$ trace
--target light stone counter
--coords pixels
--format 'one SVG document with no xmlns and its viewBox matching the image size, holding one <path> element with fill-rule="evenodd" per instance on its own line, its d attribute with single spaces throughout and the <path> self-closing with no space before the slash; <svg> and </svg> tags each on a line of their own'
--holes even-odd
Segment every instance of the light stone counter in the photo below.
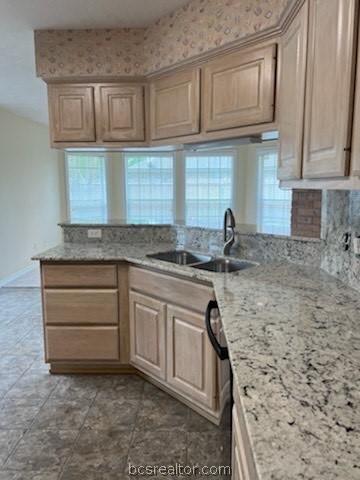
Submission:
<svg viewBox="0 0 360 480">
<path fill-rule="evenodd" d="M 61 245 L 35 257 L 43 261 L 125 261 L 213 283 L 229 348 L 235 381 L 238 387 L 260 480 L 360 480 L 360 295 L 356 292 L 322 271 L 289 263 L 269 264 L 230 274 L 216 274 L 146 258 L 146 254 L 173 248 L 170 244 L 137 245 L 115 244 L 86 245 L 73 243 Z"/>
</svg>

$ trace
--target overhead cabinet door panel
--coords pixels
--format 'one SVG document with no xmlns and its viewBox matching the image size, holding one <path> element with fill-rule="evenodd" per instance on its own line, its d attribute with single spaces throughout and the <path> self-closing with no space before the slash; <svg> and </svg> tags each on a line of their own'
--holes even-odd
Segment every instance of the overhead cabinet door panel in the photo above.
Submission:
<svg viewBox="0 0 360 480">
<path fill-rule="evenodd" d="M 97 116 L 99 134 L 102 141 L 141 141 L 145 139 L 144 126 L 144 105 L 143 86 L 139 85 L 109 85 L 99 87 L 99 96 L 97 104 L 98 109 Z"/>
<path fill-rule="evenodd" d="M 342 177 L 348 174 L 348 167 L 352 108 L 354 73 L 354 53 L 356 0 L 314 0 L 310 2 L 309 21 L 309 46 L 307 66 L 305 123 L 303 177 L 310 178 Z"/>
<path fill-rule="evenodd" d="M 273 121 L 274 110 L 275 66 L 276 44 L 262 48 L 254 49 L 225 56 L 206 65 L 204 69 L 204 84 L 202 101 L 204 106 L 204 130 L 212 131 L 245 126 Z"/>
<path fill-rule="evenodd" d="M 151 135 L 152 139 L 161 139 L 189 135 L 199 133 L 200 127 L 200 70 L 197 68 L 191 70 L 177 73 L 152 81 L 150 88 L 150 111 Z"/>
<path fill-rule="evenodd" d="M 92 86 L 58 85 L 49 85 L 48 89 L 50 116 L 50 128 L 53 142 L 90 142 L 95 141 L 94 98 L 94 90 Z"/>
<path fill-rule="evenodd" d="M 305 91 L 308 12 L 308 4 L 306 1 L 299 13 L 281 39 L 279 60 L 280 68 L 278 94 L 278 99 L 279 149 L 279 160 L 278 176 L 279 180 L 301 179 L 302 158 Z"/>
</svg>

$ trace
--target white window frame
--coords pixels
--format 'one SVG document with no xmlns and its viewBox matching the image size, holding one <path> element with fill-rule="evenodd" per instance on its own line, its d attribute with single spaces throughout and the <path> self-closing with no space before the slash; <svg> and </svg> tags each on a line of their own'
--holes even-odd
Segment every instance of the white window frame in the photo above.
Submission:
<svg viewBox="0 0 360 480">
<path fill-rule="evenodd" d="M 68 159 L 68 155 L 85 156 L 102 156 L 104 159 L 105 181 L 106 210 L 106 217 L 108 221 L 110 218 L 109 211 L 110 213 L 110 203 L 109 180 L 109 169 L 108 164 L 109 158 L 107 152 L 91 151 L 64 151 L 64 166 L 65 186 L 66 208 L 67 220 L 71 221 L 70 189 L 69 182 L 70 177 L 69 172 Z"/>
<path fill-rule="evenodd" d="M 130 155 L 167 157 L 172 156 L 172 168 L 173 176 L 172 193 L 173 191 L 172 200 L 172 222 L 169 223 L 173 224 L 176 223 L 176 209 L 177 205 L 176 201 L 177 185 L 177 176 L 176 174 L 177 170 L 176 165 L 177 157 L 176 152 L 172 151 L 151 151 L 132 151 L 122 152 L 123 172 L 122 185 L 123 183 L 124 193 L 123 197 L 124 203 L 124 210 L 126 221 L 129 221 L 128 212 L 127 189 L 128 189 L 127 180 L 127 172 L 128 168 L 126 156 Z"/>
<path fill-rule="evenodd" d="M 183 201 L 184 205 L 183 216 L 183 220 L 186 226 L 197 228 L 217 229 L 213 227 L 206 227 L 187 225 L 186 220 L 186 156 L 208 157 L 212 155 L 217 156 L 232 156 L 232 167 L 231 190 L 231 203 L 228 208 L 234 209 L 237 203 L 236 198 L 236 176 L 238 172 L 238 169 L 236 164 L 238 160 L 238 150 L 231 148 L 227 149 L 215 149 L 190 152 L 192 151 L 183 151 Z"/>
<path fill-rule="evenodd" d="M 258 176 L 257 189 L 257 233 L 264 233 L 262 227 L 263 209 L 263 205 L 261 199 L 262 194 L 263 178 L 263 173 L 260 162 L 259 155 L 260 154 L 274 153 L 275 151 L 278 155 L 278 145 L 269 145 L 265 146 L 260 146 L 256 148 L 256 161 L 258 162 L 257 167 Z M 288 233 L 270 233 L 266 232 L 266 234 L 283 236 L 287 237 L 291 235 L 291 206 L 290 209 L 290 218 L 289 229 Z"/>
</svg>

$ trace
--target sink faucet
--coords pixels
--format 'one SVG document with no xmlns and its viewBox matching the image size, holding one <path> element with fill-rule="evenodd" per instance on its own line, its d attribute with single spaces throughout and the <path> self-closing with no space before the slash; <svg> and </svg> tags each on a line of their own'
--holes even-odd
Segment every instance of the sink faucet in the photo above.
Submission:
<svg viewBox="0 0 360 480">
<path fill-rule="evenodd" d="M 235 240 L 235 230 L 234 232 L 235 224 L 235 220 L 234 215 L 231 209 L 227 208 L 224 215 L 224 226 L 223 230 L 224 236 L 224 242 L 223 253 L 224 255 L 228 255 L 230 254 L 230 250 Z"/>
</svg>

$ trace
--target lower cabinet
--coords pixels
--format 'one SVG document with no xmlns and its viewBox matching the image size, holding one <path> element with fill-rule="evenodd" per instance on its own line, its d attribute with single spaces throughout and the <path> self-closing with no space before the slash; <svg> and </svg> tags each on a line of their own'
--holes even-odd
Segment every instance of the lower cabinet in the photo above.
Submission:
<svg viewBox="0 0 360 480">
<path fill-rule="evenodd" d="M 258 476 L 256 470 L 244 419 L 240 402 L 237 392 L 236 391 L 236 384 L 234 387 L 234 403 L 232 413 L 232 480 L 258 480 Z"/>
<path fill-rule="evenodd" d="M 159 379 L 165 379 L 166 375 L 166 351 L 165 338 L 166 304 L 158 300 L 152 298 L 146 295 L 134 292 L 130 292 L 129 298 L 130 304 L 130 362 L 144 372 L 149 374 Z"/>
<path fill-rule="evenodd" d="M 215 353 L 208 339 L 204 323 L 204 315 L 196 313 L 186 309 L 170 305 L 167 308 L 167 383 L 176 390 L 197 402 L 211 409 L 215 409 L 216 383 L 216 360 Z"/>
<path fill-rule="evenodd" d="M 130 360 L 131 364 L 178 397 L 217 424 L 220 420 L 223 409 L 229 397 L 229 362 L 220 362 L 208 338 L 205 323 L 205 312 L 208 302 L 214 299 L 213 289 L 209 286 L 184 279 L 137 267 L 130 267 L 129 273 L 130 331 Z M 221 336 L 218 319 L 214 319 L 214 330 Z"/>
</svg>

